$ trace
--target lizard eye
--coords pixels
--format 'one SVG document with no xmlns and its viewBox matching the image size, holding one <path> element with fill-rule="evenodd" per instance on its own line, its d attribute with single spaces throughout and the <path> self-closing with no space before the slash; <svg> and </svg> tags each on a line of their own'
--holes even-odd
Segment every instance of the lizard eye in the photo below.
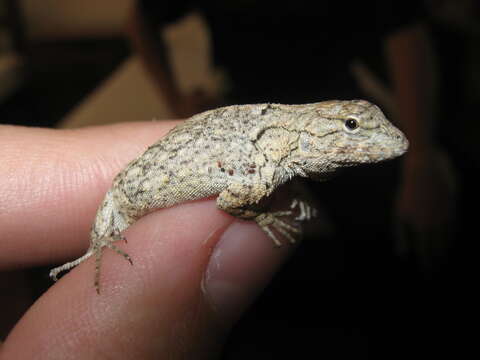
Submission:
<svg viewBox="0 0 480 360">
<path fill-rule="evenodd" d="M 345 121 L 345 125 L 346 129 L 352 131 L 350 130 L 355 130 L 359 125 L 357 120 L 352 118 L 350 118 Z"/>
</svg>

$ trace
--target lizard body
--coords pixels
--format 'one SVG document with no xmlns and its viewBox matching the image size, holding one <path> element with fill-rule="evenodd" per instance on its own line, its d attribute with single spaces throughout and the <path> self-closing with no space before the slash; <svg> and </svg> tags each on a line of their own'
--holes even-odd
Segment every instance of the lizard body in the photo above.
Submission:
<svg viewBox="0 0 480 360">
<path fill-rule="evenodd" d="M 292 215 L 292 209 L 298 205 L 302 213 L 295 220 L 299 221 L 308 220 L 314 212 L 306 202 L 294 199 L 290 208 L 283 211 L 273 212 L 261 205 L 279 186 L 296 177 L 325 178 L 340 168 L 366 163 L 374 163 L 394 158 L 404 153 L 409 145 L 405 136 L 388 121 L 377 106 L 362 100 L 344 101 L 335 100 L 310 104 L 298 105 L 266 104 L 236 105 L 216 109 L 195 115 L 170 131 L 166 136 L 150 147 L 116 176 L 99 209 L 92 227 L 90 247 L 82 257 L 52 270 L 49 275 L 55 280 L 59 272 L 72 268 L 93 255 L 96 259 L 95 286 L 99 292 L 99 271 L 102 252 L 106 246 L 119 253 L 131 262 L 130 257 L 112 243 L 123 238 L 121 232 L 148 212 L 186 201 L 194 200 L 218 194 L 217 207 L 235 216 L 256 221 L 276 244 L 281 245 L 277 235 L 282 235 L 293 242 L 300 229 L 280 219 Z"/>
</svg>

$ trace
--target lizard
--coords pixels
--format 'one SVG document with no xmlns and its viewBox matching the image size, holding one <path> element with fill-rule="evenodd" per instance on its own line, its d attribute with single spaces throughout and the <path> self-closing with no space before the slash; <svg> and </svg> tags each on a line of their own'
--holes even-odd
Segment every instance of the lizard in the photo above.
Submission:
<svg viewBox="0 0 480 360">
<path fill-rule="evenodd" d="M 142 216 L 152 211 L 185 202 L 217 195 L 216 202 L 218 208 L 234 216 L 255 221 L 273 241 L 279 247 L 282 243 L 278 237 L 283 237 L 293 243 L 301 235 L 301 223 L 315 216 L 315 211 L 306 201 L 294 198 L 287 209 L 273 212 L 265 202 L 277 188 L 295 178 L 327 179 L 339 169 L 361 164 L 382 162 L 402 155 L 408 149 L 408 141 L 402 132 L 389 122 L 378 106 L 364 100 L 329 100 L 310 104 L 288 105 L 270 103 L 226 106 L 197 114 L 175 127 L 163 138 L 151 146 L 140 156 L 131 162 L 115 178 L 97 212 L 90 234 L 90 244 L 85 254 L 77 259 L 51 270 L 50 277 L 56 282 L 58 273 L 73 268 L 90 257 L 95 256 L 95 271 L 94 286 L 99 294 L 100 267 L 103 250 L 108 247 L 121 255 L 133 265 L 131 257 L 114 243 L 119 240 L 126 240 L 121 233 Z M 294 218 L 293 211 L 297 206 L 301 214 Z M 295 223 L 285 221 L 293 218 Z"/>
</svg>

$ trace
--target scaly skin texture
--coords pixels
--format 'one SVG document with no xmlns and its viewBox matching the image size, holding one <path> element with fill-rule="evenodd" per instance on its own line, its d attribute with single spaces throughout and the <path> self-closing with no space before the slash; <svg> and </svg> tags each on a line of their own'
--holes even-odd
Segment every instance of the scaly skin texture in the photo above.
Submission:
<svg viewBox="0 0 480 360">
<path fill-rule="evenodd" d="M 256 221 L 277 246 L 281 244 L 279 236 L 294 242 L 301 232 L 300 223 L 315 215 L 314 209 L 304 200 L 292 199 L 290 208 L 275 212 L 269 211 L 265 201 L 279 186 L 296 177 L 323 179 L 338 169 L 365 163 L 375 163 L 401 156 L 407 150 L 408 142 L 403 134 L 388 121 L 378 107 L 364 100 L 344 101 L 335 100 L 310 104 L 298 105 L 264 104 L 228 106 L 198 114 L 176 127 L 118 174 L 99 209 L 91 231 L 91 244 L 85 255 L 75 260 L 52 270 L 49 275 L 55 280 L 59 272 L 72 268 L 92 255 L 96 256 L 95 287 L 99 292 L 99 274 L 102 251 L 107 247 L 113 249 L 131 262 L 130 257 L 114 245 L 115 241 L 123 239 L 121 232 L 148 212 L 186 201 L 198 199 L 218 194 L 217 207 L 235 216 Z M 293 216 L 298 207 L 299 216 Z"/>
</svg>

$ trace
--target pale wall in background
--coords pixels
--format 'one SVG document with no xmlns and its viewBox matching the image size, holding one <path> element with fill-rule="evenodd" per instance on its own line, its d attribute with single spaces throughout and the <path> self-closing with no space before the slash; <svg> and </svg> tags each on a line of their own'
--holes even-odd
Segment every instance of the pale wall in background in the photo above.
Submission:
<svg viewBox="0 0 480 360">
<path fill-rule="evenodd" d="M 171 117 L 161 93 L 144 70 L 137 56 L 128 59 L 90 94 L 85 94 L 85 98 L 61 122 L 61 127 L 72 127 L 126 121 L 159 119 Z M 27 37 L 31 40 L 36 41 L 121 36 L 135 0 L 103 0 L 99 1 L 87 0 L 20 0 L 21 8 Z M 172 63 L 177 80 L 181 89 L 187 93 L 201 88 L 210 93 L 218 93 L 222 75 L 212 70 L 211 61 L 208 55 L 210 46 L 205 24 L 199 14 L 192 14 L 166 29 L 163 35 L 171 50 Z"/>
<path fill-rule="evenodd" d="M 133 0 L 104 0 L 98 1 L 88 0 L 84 1 L 80 0 L 20 0 L 27 37 L 33 40 L 85 37 L 93 37 L 119 35 L 123 30 L 126 19 L 131 7 Z"/>
</svg>

